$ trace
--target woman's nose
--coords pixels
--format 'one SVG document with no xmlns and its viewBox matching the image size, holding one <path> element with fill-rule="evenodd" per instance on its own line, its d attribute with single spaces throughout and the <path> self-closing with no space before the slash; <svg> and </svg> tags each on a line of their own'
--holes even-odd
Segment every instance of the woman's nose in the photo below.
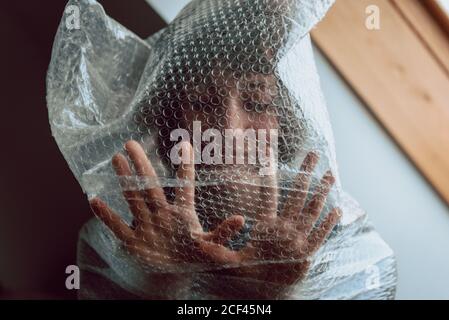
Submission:
<svg viewBox="0 0 449 320">
<path fill-rule="evenodd" d="M 251 118 L 250 114 L 244 110 L 243 106 L 243 102 L 238 95 L 232 95 L 229 98 L 226 115 L 229 128 L 227 129 L 239 129 L 246 130 L 244 129 L 254 128 L 254 123 Z"/>
<path fill-rule="evenodd" d="M 268 130 L 277 128 L 277 122 L 275 117 L 268 115 L 265 111 L 258 112 L 252 108 L 245 108 L 244 106 L 245 102 L 238 96 L 234 96 L 229 98 L 226 115 L 227 119 L 228 129 L 240 129 L 244 130 L 249 129 L 255 129 L 253 130 L 263 129 Z"/>
</svg>

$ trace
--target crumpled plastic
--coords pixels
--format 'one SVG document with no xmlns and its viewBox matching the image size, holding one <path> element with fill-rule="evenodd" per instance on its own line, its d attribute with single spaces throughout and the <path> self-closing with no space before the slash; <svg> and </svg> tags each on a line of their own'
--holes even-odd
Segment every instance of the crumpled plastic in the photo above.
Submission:
<svg viewBox="0 0 449 320">
<path fill-rule="evenodd" d="M 375 231 L 357 202 L 343 191 L 339 180 L 332 132 L 314 61 L 309 33 L 332 4 L 333 0 L 194 0 L 183 9 L 171 24 L 144 41 L 106 15 L 100 4 L 93 0 L 71 0 L 66 6 L 79 9 L 79 28 L 68 28 L 67 17 L 74 11 L 66 10 L 55 39 L 47 81 L 47 102 L 52 133 L 69 166 L 89 199 L 100 199 L 107 209 L 108 215 L 90 220 L 81 230 L 78 251 L 78 263 L 83 273 L 79 298 L 221 299 L 226 298 L 312 299 L 393 299 L 395 294 L 396 268 L 393 252 Z M 155 175 L 142 174 L 136 161 L 124 146 L 131 139 L 141 146 L 154 169 Z M 229 226 L 221 231 L 229 238 L 214 240 L 204 240 L 227 221 L 241 221 L 245 221 L 235 230 Z M 112 159 L 119 152 L 130 166 L 131 174 L 118 174 Z M 117 216 L 128 232 L 125 236 L 104 220 Z M 215 256 L 203 248 L 208 245 L 218 246 L 230 259 Z M 232 144 L 223 146 L 226 129 L 235 129 Z M 158 204 L 150 191 L 159 188 L 163 189 L 163 200 Z M 188 159 L 194 161 L 194 178 L 178 174 L 189 170 Z M 192 145 L 190 149 L 178 143 L 184 133 Z M 187 190 L 194 190 L 194 204 L 187 202 Z M 199 235 L 192 235 L 192 218 Z M 255 135 L 243 136 L 247 129 L 254 130 Z M 181 152 L 188 154 L 191 158 L 176 158 Z M 238 154 L 244 161 L 237 163 Z"/>
</svg>

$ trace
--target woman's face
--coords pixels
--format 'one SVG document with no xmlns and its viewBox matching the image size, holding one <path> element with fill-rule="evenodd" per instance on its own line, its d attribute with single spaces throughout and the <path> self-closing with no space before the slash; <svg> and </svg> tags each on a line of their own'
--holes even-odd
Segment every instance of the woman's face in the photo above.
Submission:
<svg viewBox="0 0 449 320">
<path fill-rule="evenodd" d="M 216 129 L 222 136 L 221 155 L 223 159 L 222 164 L 202 162 L 196 166 L 197 173 L 202 175 L 217 174 L 226 178 L 228 173 L 233 176 L 233 182 L 228 182 L 197 188 L 197 210 L 211 228 L 215 227 L 226 215 L 235 214 L 237 207 L 245 215 L 250 216 L 263 206 L 261 196 L 262 192 L 261 187 L 257 186 L 257 181 L 264 178 L 260 174 L 261 161 L 251 161 L 251 158 L 259 156 L 258 152 L 263 152 L 267 157 L 276 157 L 277 153 L 273 152 L 273 144 L 277 142 L 277 135 L 273 137 L 271 133 L 276 132 L 279 126 L 277 114 L 272 102 L 278 96 L 277 82 L 275 77 L 271 75 L 248 73 L 236 79 L 230 75 L 223 75 L 214 82 L 224 85 L 222 87 L 212 86 L 207 87 L 199 86 L 193 92 L 198 98 L 198 104 L 192 103 L 192 107 L 185 111 L 183 119 L 183 127 L 189 131 L 191 137 L 194 137 L 193 126 L 194 122 L 201 122 L 201 134 L 210 129 Z M 232 161 L 225 162 L 225 157 L 229 155 L 230 148 L 226 149 L 226 133 L 232 130 L 234 137 L 232 144 Z M 235 183 L 236 176 L 243 181 L 252 179 L 256 184 Z M 210 141 L 201 141 L 201 149 L 203 150 Z M 238 155 L 243 155 L 244 161 L 238 160 Z M 249 148 L 256 145 L 256 151 Z M 243 145 L 237 141 L 244 141 Z"/>
<path fill-rule="evenodd" d="M 216 79 L 215 83 L 223 84 L 222 88 L 215 85 L 207 87 L 201 84 L 196 87 L 194 93 L 198 100 L 192 103 L 190 108 L 184 111 L 183 127 L 187 129 L 191 137 L 193 137 L 194 122 L 201 124 L 201 133 L 203 134 L 210 129 L 214 129 L 221 133 L 223 163 L 229 165 L 233 168 L 243 163 L 234 158 L 238 155 L 238 149 L 244 148 L 243 152 L 245 157 L 244 164 L 251 164 L 248 146 L 253 142 L 257 145 L 263 139 L 266 154 L 273 142 L 270 138 L 270 133 L 278 129 L 278 117 L 272 102 L 278 94 L 276 78 L 272 75 L 248 73 L 236 79 L 230 74 L 225 74 Z M 225 161 L 224 157 L 226 156 L 225 143 L 226 135 L 231 132 L 235 135 L 232 151 L 234 161 Z M 201 162 L 200 168 L 207 168 L 211 163 Z M 245 140 L 245 145 L 239 145 L 236 141 Z M 203 148 L 209 141 L 201 141 Z M 247 141 L 252 138 L 257 141 Z"/>
</svg>

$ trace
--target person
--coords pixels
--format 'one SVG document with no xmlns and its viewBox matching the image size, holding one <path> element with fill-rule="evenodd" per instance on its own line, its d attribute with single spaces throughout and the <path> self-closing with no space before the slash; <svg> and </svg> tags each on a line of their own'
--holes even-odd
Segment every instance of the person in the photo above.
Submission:
<svg viewBox="0 0 449 320">
<path fill-rule="evenodd" d="M 95 9 L 97 3 L 81 1 L 81 12 L 91 12 L 95 17 L 85 16 L 85 33 L 88 39 L 108 39 L 108 45 L 75 37 L 61 26 L 58 34 L 49 75 L 49 107 L 54 135 L 72 169 L 89 197 L 92 210 L 98 219 L 92 219 L 81 230 L 78 251 L 78 263 L 82 271 L 80 298 L 219 299 L 268 299 L 393 298 L 395 288 L 395 264 L 392 252 L 370 225 L 356 202 L 342 191 L 337 172 L 331 130 L 321 95 L 308 33 L 333 1 L 283 0 L 256 0 L 250 6 L 244 1 L 196 1 L 190 3 L 169 26 L 143 43 L 125 30 L 117 33 L 117 24 Z M 81 46 L 80 59 L 71 59 L 69 66 L 65 66 L 67 55 L 75 56 L 65 41 Z M 111 66 L 107 70 L 103 67 L 107 61 Z M 113 96 L 108 88 L 116 88 Z M 86 65 L 89 72 L 81 72 Z"/>
<path fill-rule="evenodd" d="M 196 263 L 212 265 L 216 272 L 257 281 L 263 288 L 269 283 L 271 290 L 253 290 L 265 298 L 278 298 L 289 292 L 290 287 L 300 281 L 307 272 L 310 257 L 318 250 L 339 220 L 341 210 L 336 207 L 327 212 L 322 212 L 328 195 L 335 180 L 331 172 L 327 171 L 314 191 L 309 191 L 313 171 L 319 159 L 318 152 L 309 152 L 304 160 L 283 208 L 279 210 L 277 172 L 277 161 L 268 162 L 270 172 L 263 176 L 259 175 L 260 165 L 251 160 L 251 143 L 263 146 L 262 154 L 283 158 L 274 151 L 285 147 L 271 147 L 279 141 L 272 141 L 265 133 L 278 129 L 283 113 L 269 112 L 278 108 L 272 103 L 280 95 L 273 72 L 265 74 L 249 71 L 236 78 L 233 72 L 217 69 L 211 80 L 212 85 L 206 88 L 206 98 L 202 93 L 201 85 L 179 92 L 164 105 L 184 104 L 178 119 L 160 115 L 152 121 L 160 123 L 159 132 L 170 128 L 166 125 L 173 122 L 176 128 L 184 128 L 189 138 L 194 136 L 193 130 L 195 122 L 201 124 L 202 134 L 214 128 L 216 135 L 223 134 L 219 141 L 225 140 L 224 132 L 232 132 L 231 161 L 225 159 L 226 147 L 221 144 L 216 152 L 219 159 L 209 163 L 194 160 L 193 141 L 181 141 L 180 152 L 184 162 L 177 169 L 177 178 L 188 183 L 185 187 L 176 187 L 169 202 L 170 193 L 159 187 L 147 188 L 143 190 L 122 190 L 133 216 L 131 227 L 100 199 L 96 197 L 90 201 L 94 213 L 124 244 L 126 251 L 148 265 L 171 269 L 169 265 L 178 265 Z M 136 175 L 157 182 L 157 174 L 146 154 L 156 150 L 145 150 L 137 141 L 127 141 L 124 149 L 130 161 L 121 153 L 116 154 L 111 162 L 118 177 L 132 177 Z M 203 205 L 200 214 L 196 208 L 202 199 L 195 199 L 195 166 L 202 172 L 240 172 L 247 176 L 240 181 L 216 184 L 197 191 L 201 194 L 235 194 L 232 198 L 211 208 Z M 249 233 L 250 240 L 236 251 L 225 245 L 238 235 L 245 225 L 245 219 L 251 219 L 253 224 Z M 158 146 L 168 163 L 173 160 L 174 141 L 170 144 L 167 137 L 159 139 Z M 253 185 L 246 182 L 250 177 L 259 179 L 259 184 Z M 260 54 L 265 58 L 273 56 L 271 48 Z M 230 207 L 238 205 L 240 212 L 226 212 Z M 249 208 L 245 202 L 250 196 L 254 200 Z M 189 95 L 200 97 L 192 101 L 188 100 Z M 204 231 L 204 221 L 208 221 L 208 231 Z M 216 83 L 228 83 L 220 89 Z M 216 286 L 224 296 L 223 286 Z M 243 159 L 238 159 L 239 151 Z M 203 151 L 202 158 L 208 153 Z"/>
</svg>

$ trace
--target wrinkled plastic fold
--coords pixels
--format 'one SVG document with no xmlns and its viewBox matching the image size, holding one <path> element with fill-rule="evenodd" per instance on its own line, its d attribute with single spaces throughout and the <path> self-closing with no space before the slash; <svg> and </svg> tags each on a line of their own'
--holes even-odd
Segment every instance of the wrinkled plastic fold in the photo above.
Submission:
<svg viewBox="0 0 449 320">
<path fill-rule="evenodd" d="M 309 32 L 333 4 L 331 0 L 195 0 L 188 4 L 168 26 L 145 41 L 106 15 L 100 4 L 93 0 L 70 0 L 67 6 L 76 6 L 80 14 L 80 28 L 68 28 L 66 20 L 71 11 L 65 12 L 55 39 L 47 81 L 47 102 L 52 133 L 69 166 L 89 199 L 101 199 L 103 211 L 85 225 L 80 233 L 78 263 L 83 272 L 80 298 L 220 299 L 227 298 L 319 299 L 391 299 L 395 296 L 396 268 L 393 252 L 375 231 L 357 202 L 344 192 L 339 181 L 332 131 L 315 66 Z M 179 152 L 190 154 L 191 158 L 176 159 Z M 190 149 L 179 143 L 181 138 L 190 141 Z"/>
</svg>

